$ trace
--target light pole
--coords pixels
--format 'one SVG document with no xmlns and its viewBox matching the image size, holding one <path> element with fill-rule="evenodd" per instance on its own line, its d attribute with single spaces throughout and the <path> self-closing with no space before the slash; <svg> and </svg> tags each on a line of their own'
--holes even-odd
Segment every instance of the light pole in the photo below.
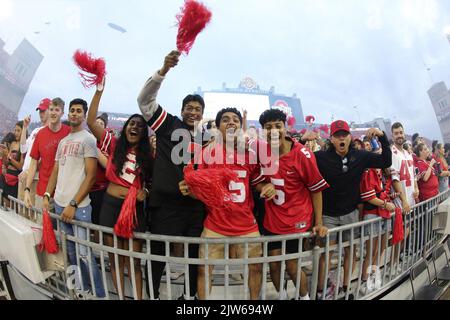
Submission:
<svg viewBox="0 0 450 320">
<path fill-rule="evenodd" d="M 361 117 L 359 111 L 358 106 L 356 106 L 352 107 L 356 110 L 359 120 L 359 124 L 362 124 Z"/>
</svg>

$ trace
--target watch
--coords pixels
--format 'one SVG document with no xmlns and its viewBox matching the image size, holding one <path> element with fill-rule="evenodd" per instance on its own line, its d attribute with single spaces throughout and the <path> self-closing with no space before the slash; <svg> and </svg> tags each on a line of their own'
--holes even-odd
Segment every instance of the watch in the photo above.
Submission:
<svg viewBox="0 0 450 320">
<path fill-rule="evenodd" d="M 78 209 L 78 202 L 77 204 L 76 200 L 71 200 L 70 202 L 70 206 L 76 208 L 74 209 Z"/>
</svg>

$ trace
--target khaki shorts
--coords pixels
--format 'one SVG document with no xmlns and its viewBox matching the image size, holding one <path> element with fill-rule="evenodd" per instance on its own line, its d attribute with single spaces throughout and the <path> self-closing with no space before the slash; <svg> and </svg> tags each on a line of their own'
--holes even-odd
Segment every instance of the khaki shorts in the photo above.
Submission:
<svg viewBox="0 0 450 320">
<path fill-rule="evenodd" d="M 225 244 L 208 244 L 208 259 L 225 259 Z M 243 244 L 230 245 L 229 255 L 231 259 L 240 259 L 245 258 L 245 245 Z M 262 247 L 261 243 L 249 243 L 248 248 L 248 258 L 262 257 Z M 229 236 L 225 236 L 217 233 L 206 228 L 204 230 L 201 236 L 202 238 L 223 239 L 228 238 L 232 238 Z M 245 235 L 241 236 L 237 236 L 237 238 L 253 238 L 260 237 L 260 232 L 255 232 Z M 200 245 L 199 258 L 205 258 L 205 245 Z"/>
</svg>

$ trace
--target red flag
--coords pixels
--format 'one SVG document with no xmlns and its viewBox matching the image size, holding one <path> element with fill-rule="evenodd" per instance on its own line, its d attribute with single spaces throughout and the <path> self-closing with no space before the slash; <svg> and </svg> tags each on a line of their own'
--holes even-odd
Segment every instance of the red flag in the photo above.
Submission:
<svg viewBox="0 0 450 320">
<path fill-rule="evenodd" d="M 125 200 L 122 205 L 121 211 L 118 219 L 114 228 L 114 233 L 118 236 L 127 239 L 133 238 L 134 230 L 137 224 L 136 204 L 137 198 L 137 194 L 141 187 L 140 179 L 137 176 L 134 183 L 130 188 Z"/>
<path fill-rule="evenodd" d="M 181 12 L 176 16 L 178 28 L 177 43 L 177 47 L 178 51 L 187 55 L 190 51 L 199 33 L 203 31 L 206 26 L 211 20 L 212 14 L 204 5 L 196 1 L 192 0 L 186 0 L 184 5 L 181 9 Z"/>
<path fill-rule="evenodd" d="M 393 234 L 392 244 L 393 246 L 399 243 L 404 240 L 404 232 L 403 215 L 402 211 L 400 208 L 396 208 L 395 215 L 395 221 L 394 225 Z"/>
<path fill-rule="evenodd" d="M 42 236 L 41 241 L 38 248 L 40 252 L 46 251 L 46 252 L 50 254 L 54 254 L 58 253 L 59 250 L 55 235 L 51 218 L 47 210 L 43 210 L 43 225 Z"/>
<path fill-rule="evenodd" d="M 105 60 L 102 58 L 95 59 L 90 53 L 84 52 L 77 50 L 74 55 L 73 59 L 76 65 L 83 72 L 79 72 L 83 86 L 86 88 L 92 87 L 102 83 L 106 72 Z"/>
</svg>

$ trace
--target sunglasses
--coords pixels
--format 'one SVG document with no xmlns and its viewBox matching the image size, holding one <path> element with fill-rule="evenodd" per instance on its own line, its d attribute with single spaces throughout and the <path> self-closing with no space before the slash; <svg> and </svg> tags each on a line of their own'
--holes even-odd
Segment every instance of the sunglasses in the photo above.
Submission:
<svg viewBox="0 0 450 320">
<path fill-rule="evenodd" d="M 348 173 L 349 169 L 347 165 L 348 164 L 348 160 L 349 159 L 346 158 L 342 159 L 342 163 L 343 165 L 342 170 L 344 174 Z"/>
</svg>

